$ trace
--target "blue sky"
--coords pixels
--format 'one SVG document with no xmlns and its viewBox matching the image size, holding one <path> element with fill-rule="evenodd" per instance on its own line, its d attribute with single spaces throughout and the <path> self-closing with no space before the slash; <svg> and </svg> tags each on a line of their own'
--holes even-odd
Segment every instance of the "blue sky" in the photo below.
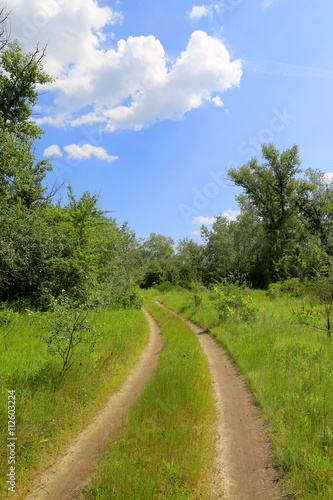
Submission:
<svg viewBox="0 0 333 500">
<path fill-rule="evenodd" d="M 324 172 L 332 172 L 333 60 L 332 1 L 320 0 L 315 4 L 298 0 L 228 0 L 212 3 L 172 0 L 113 1 L 107 0 L 10 0 L 12 33 L 28 51 L 38 42 L 48 44 L 45 68 L 58 78 L 40 98 L 35 117 L 45 132 L 36 149 L 37 157 L 50 156 L 54 168 L 46 180 L 50 186 L 54 180 L 70 182 L 77 197 L 87 190 L 101 193 L 100 201 L 102 209 L 112 211 L 119 223 L 127 221 L 138 237 L 148 237 L 151 232 L 162 233 L 175 239 L 189 237 L 199 241 L 200 224 L 212 224 L 215 215 L 224 214 L 232 219 L 238 209 L 234 196 L 240 192 L 225 179 L 228 167 L 245 164 L 253 155 L 260 156 L 260 143 L 272 142 L 281 150 L 298 144 L 303 168 L 318 168 Z"/>
</svg>

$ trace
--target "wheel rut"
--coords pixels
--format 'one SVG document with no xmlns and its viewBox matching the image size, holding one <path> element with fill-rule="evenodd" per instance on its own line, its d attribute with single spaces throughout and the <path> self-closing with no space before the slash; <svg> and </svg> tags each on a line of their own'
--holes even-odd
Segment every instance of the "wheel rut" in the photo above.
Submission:
<svg viewBox="0 0 333 500">
<path fill-rule="evenodd" d="M 155 303 L 171 312 L 188 324 L 197 337 L 208 360 L 214 385 L 218 415 L 218 432 L 220 437 L 216 445 L 217 454 L 215 467 L 216 475 L 212 489 L 216 491 L 215 498 L 223 498 L 227 500 L 275 500 L 285 498 L 285 493 L 272 457 L 271 449 L 266 428 L 256 406 L 252 403 L 252 396 L 245 382 L 239 374 L 231 359 L 217 342 L 205 331 L 199 326 L 156 301 Z M 222 497 L 218 487 L 221 483 L 224 493 Z"/>
<path fill-rule="evenodd" d="M 112 395 L 105 407 L 101 410 L 92 423 L 90 423 L 68 450 L 48 472 L 38 479 L 34 486 L 34 491 L 27 496 L 25 500 L 67 500 L 76 498 L 80 492 L 87 484 L 90 475 L 96 467 L 99 456 L 106 447 L 110 437 L 115 434 L 120 427 L 126 413 L 137 397 L 144 389 L 150 377 L 153 373 L 158 363 L 161 346 L 161 339 L 159 327 L 149 311 L 143 310 L 149 322 L 150 336 L 148 344 L 141 354 L 139 359 L 124 383 L 116 393 Z"/>
</svg>

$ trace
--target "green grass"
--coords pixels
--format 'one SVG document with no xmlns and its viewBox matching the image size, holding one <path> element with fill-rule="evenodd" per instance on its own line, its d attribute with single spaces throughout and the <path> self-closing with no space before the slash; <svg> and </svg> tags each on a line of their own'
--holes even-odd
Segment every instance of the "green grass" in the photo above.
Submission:
<svg viewBox="0 0 333 500">
<path fill-rule="evenodd" d="M 82 355 L 80 359 L 59 382 L 59 373 L 62 367 L 61 360 L 47 355 L 46 346 L 36 335 L 39 326 L 35 319 L 25 314 L 20 315 L 15 328 L 16 333 L 9 339 L 9 349 L 6 353 L 2 344 L 0 348 L 0 413 L 1 417 L 0 430 L 0 498 L 7 498 L 5 478 L 9 467 L 7 463 L 8 455 L 6 444 L 8 435 L 7 424 L 7 390 L 14 390 L 16 397 L 16 491 L 21 495 L 25 492 L 30 480 L 58 454 L 64 444 L 92 418 L 105 402 L 110 394 L 120 386 L 148 339 L 149 333 L 148 323 L 142 312 L 137 310 L 116 311 L 105 310 L 90 314 L 90 322 L 97 325 L 104 324 L 102 337 L 93 354 Z M 3 340 L 3 330 L 0 329 L 1 341 Z"/>
<path fill-rule="evenodd" d="M 258 319 L 252 322 L 242 321 L 237 314 L 223 323 L 220 319 L 211 293 L 206 294 L 200 307 L 194 307 L 190 292 L 155 293 L 155 297 L 167 306 L 188 317 L 210 331 L 231 355 L 246 378 L 268 424 L 269 432 L 275 455 L 292 493 L 295 498 L 328 500 L 333 499 L 333 344 L 324 333 L 294 324 L 292 310 L 302 305 L 302 300 L 286 296 L 272 300 L 263 292 L 255 291 L 252 294 L 255 303 L 261 306 Z"/>
<path fill-rule="evenodd" d="M 198 340 L 187 325 L 170 313 L 153 304 L 149 303 L 147 307 L 156 318 L 161 328 L 163 339 L 163 348 L 158 366 L 147 387 L 129 413 L 126 421 L 117 438 L 110 442 L 108 451 L 104 457 L 87 498 L 105 500 L 115 499 L 129 500 L 171 499 L 180 500 L 199 498 L 209 498 L 207 491 L 207 484 L 212 456 L 214 432 L 214 409 L 209 368 Z"/>
</svg>

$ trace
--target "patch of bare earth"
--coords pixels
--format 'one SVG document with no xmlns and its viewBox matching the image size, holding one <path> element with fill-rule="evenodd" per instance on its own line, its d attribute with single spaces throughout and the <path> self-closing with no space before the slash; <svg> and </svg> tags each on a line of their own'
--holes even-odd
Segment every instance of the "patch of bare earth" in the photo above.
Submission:
<svg viewBox="0 0 333 500">
<path fill-rule="evenodd" d="M 33 492 L 27 496 L 25 500 L 66 500 L 75 498 L 86 485 L 90 474 L 96 467 L 98 458 L 105 448 L 109 439 L 119 428 L 130 406 L 146 385 L 157 365 L 161 348 L 161 340 L 159 327 L 151 315 L 144 310 L 149 322 L 150 330 L 150 337 L 148 345 L 145 349 L 120 390 L 111 397 L 106 405 L 91 424 L 82 432 L 68 450 L 50 470 L 36 481 Z"/>
<path fill-rule="evenodd" d="M 209 363 L 214 384 L 218 414 L 218 429 L 219 439 L 216 445 L 216 451 L 215 476 L 212 482 L 212 498 L 223 498 L 227 500 L 275 500 L 285 498 L 283 486 L 277 474 L 266 429 L 257 407 L 253 404 L 251 394 L 245 382 L 239 374 L 231 359 L 217 342 L 205 331 L 197 325 L 156 301 L 158 305 L 167 309 L 187 323 L 198 338 Z"/>
</svg>

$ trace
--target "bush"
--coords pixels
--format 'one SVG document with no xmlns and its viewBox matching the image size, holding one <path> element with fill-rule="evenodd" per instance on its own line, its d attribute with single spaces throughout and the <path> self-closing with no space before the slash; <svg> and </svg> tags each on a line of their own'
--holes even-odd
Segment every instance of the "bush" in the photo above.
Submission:
<svg viewBox="0 0 333 500">
<path fill-rule="evenodd" d="M 60 377 L 64 374 L 75 361 L 79 355 L 85 352 L 92 352 L 94 349 L 99 336 L 95 327 L 89 326 L 87 316 L 88 305 L 75 303 L 64 293 L 57 299 L 52 298 L 50 310 L 48 317 L 44 317 L 41 326 L 41 332 L 40 337 L 47 343 L 48 351 L 51 355 L 56 355 L 60 357 L 62 361 L 62 368 Z"/>
<path fill-rule="evenodd" d="M 306 283 L 302 283 L 299 278 L 292 278 L 281 282 L 272 283 L 268 286 L 268 290 L 267 292 L 269 296 L 273 299 L 281 296 L 285 294 L 292 297 L 299 298 L 306 296 L 308 285 L 306 281 Z"/>
<path fill-rule="evenodd" d="M 168 281 L 166 281 L 160 284 L 154 286 L 158 291 L 162 292 L 181 291 L 184 289 L 182 287 L 178 285 L 174 285 Z"/>
<path fill-rule="evenodd" d="M 206 292 L 206 288 L 199 282 L 192 282 L 190 286 L 190 289 L 192 293 L 191 297 L 195 307 L 199 307 L 202 303 L 203 297 Z"/>
<path fill-rule="evenodd" d="M 240 312 L 241 318 L 245 321 L 252 321 L 256 319 L 259 311 L 260 307 L 253 304 L 253 299 L 248 294 L 247 297 L 241 299 L 242 303 L 242 308 L 241 306 Z"/>
</svg>

